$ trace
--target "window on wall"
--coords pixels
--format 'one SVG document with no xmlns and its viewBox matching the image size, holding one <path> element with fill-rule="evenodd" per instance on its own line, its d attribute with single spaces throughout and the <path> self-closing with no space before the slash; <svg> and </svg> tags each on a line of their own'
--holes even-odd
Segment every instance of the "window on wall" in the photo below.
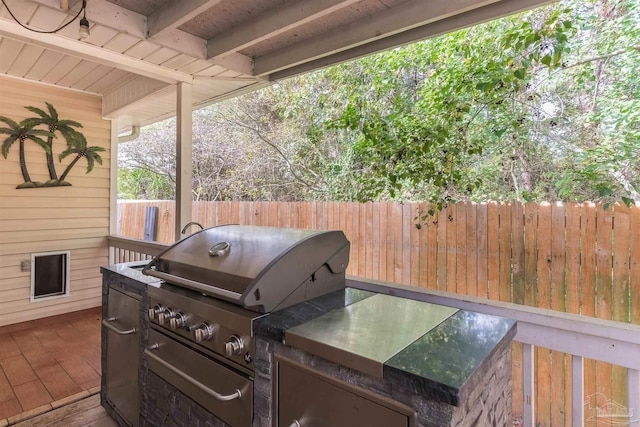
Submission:
<svg viewBox="0 0 640 427">
<path fill-rule="evenodd" d="M 32 254 L 31 271 L 31 302 L 35 301 L 55 297 L 65 296 L 69 294 L 70 270 L 69 259 L 70 261 L 70 251 L 63 251 L 61 252 L 53 252 Z"/>
</svg>

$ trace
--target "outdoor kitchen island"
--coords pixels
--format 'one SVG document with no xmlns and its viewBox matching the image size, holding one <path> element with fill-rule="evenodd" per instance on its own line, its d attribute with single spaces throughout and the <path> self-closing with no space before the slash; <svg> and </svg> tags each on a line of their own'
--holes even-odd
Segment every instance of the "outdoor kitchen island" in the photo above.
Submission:
<svg viewBox="0 0 640 427">
<path fill-rule="evenodd" d="M 149 320 L 150 294 L 167 285 L 160 280 L 142 274 L 138 265 L 130 263 L 103 267 L 103 320 L 103 367 L 101 401 L 108 413 L 121 425 L 168 426 L 282 426 L 286 427 L 325 426 L 329 427 L 354 426 L 503 426 L 511 423 L 511 378 L 510 343 L 515 333 L 515 321 L 349 288 L 335 291 L 256 318 L 253 322 L 254 354 L 243 362 L 253 366 L 252 370 L 233 369 L 239 377 L 248 378 L 244 387 L 224 389 L 224 384 L 203 388 L 223 399 L 213 399 L 201 389 L 180 387 L 184 381 L 149 358 L 150 334 L 160 334 Z M 132 296 L 139 306 L 122 316 L 112 315 L 113 293 Z M 129 358 L 113 357 L 113 339 L 134 337 Z M 198 362 L 219 358 L 205 348 L 197 348 L 191 374 L 206 371 Z M 234 405 L 251 414 L 238 418 L 215 408 Z M 123 370 L 121 363 L 137 368 L 136 377 L 116 375 Z M 137 328 L 126 325 L 122 317 L 137 318 Z M 236 394 L 250 397 L 251 402 L 241 403 Z M 206 374 L 203 383 L 209 384 Z"/>
</svg>

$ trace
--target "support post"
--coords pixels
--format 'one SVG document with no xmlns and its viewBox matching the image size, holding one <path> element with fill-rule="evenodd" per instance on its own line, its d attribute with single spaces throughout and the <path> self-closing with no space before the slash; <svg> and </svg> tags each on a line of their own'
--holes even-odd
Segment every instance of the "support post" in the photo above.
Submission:
<svg viewBox="0 0 640 427">
<path fill-rule="evenodd" d="M 572 355 L 572 385 L 571 383 L 572 391 L 572 425 L 579 426 L 584 424 L 584 402 L 585 398 L 584 393 L 584 360 L 582 356 Z"/>
<path fill-rule="evenodd" d="M 176 84 L 177 90 L 176 146 L 176 200 L 175 233 L 174 240 L 177 241 L 181 239 L 181 230 L 187 223 L 191 221 L 192 211 L 192 85 L 188 83 L 180 82 Z"/>
<path fill-rule="evenodd" d="M 630 417 L 629 426 L 634 427 L 640 426 L 640 371 L 630 368 L 627 369 L 628 383 L 627 385 L 628 389 L 628 405 L 627 412 Z"/>
<path fill-rule="evenodd" d="M 118 208 L 117 199 L 117 170 L 118 166 L 117 162 L 118 152 L 118 123 L 116 119 L 110 121 L 110 166 L 109 175 L 110 179 L 109 198 L 109 235 L 114 235 L 118 232 L 117 227 Z M 113 265 L 116 261 L 114 254 L 110 250 L 109 263 Z"/>
<path fill-rule="evenodd" d="M 535 357 L 535 347 L 530 344 L 523 343 L 523 361 L 522 365 L 523 371 L 523 394 L 524 398 L 523 411 L 523 427 L 535 427 Z"/>
</svg>

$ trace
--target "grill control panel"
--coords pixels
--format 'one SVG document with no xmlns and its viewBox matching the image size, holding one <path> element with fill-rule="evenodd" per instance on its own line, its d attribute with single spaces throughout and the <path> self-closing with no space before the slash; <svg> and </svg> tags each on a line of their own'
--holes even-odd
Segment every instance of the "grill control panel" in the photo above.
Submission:
<svg viewBox="0 0 640 427">
<path fill-rule="evenodd" d="M 226 307 L 228 303 L 182 289 L 176 290 L 171 286 L 169 290 L 157 289 L 149 290 L 150 302 L 148 316 L 150 323 L 164 330 L 175 334 L 197 346 L 204 348 L 217 354 L 227 360 L 231 361 L 245 369 L 254 371 L 254 342 L 251 333 L 251 323 L 256 314 L 234 306 Z M 247 311 L 247 319 L 243 316 Z"/>
</svg>

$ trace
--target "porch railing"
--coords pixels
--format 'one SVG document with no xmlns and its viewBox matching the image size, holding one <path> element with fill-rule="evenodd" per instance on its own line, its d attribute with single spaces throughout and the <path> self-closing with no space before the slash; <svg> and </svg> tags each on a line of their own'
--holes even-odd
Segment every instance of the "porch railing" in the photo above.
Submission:
<svg viewBox="0 0 640 427">
<path fill-rule="evenodd" d="M 627 369 L 628 406 L 624 408 L 618 405 L 616 413 L 612 413 L 610 407 L 594 408 L 593 420 L 595 425 L 619 425 L 640 426 L 640 416 L 638 409 L 640 405 L 640 326 L 513 304 L 431 290 L 418 289 L 412 287 L 360 279 L 351 277 L 346 284 L 350 287 L 398 296 L 517 320 L 517 333 L 514 339 L 523 344 L 523 394 L 524 404 L 523 423 L 525 427 L 536 427 L 535 412 L 535 372 L 534 355 L 536 346 L 565 353 L 571 355 L 572 365 L 571 379 L 572 383 L 572 426 L 583 426 L 585 421 L 584 370 L 584 359 L 591 359 L 621 366 Z M 609 402 L 611 407 L 617 402 Z"/>
<path fill-rule="evenodd" d="M 109 264 L 149 260 L 169 246 L 167 244 L 150 241 L 128 238 L 117 236 L 108 236 L 107 238 L 109 245 Z"/>
<path fill-rule="evenodd" d="M 535 363 L 534 358 L 536 348 L 543 348 L 571 355 L 571 426 L 584 426 L 585 415 L 597 425 L 619 425 L 640 426 L 640 326 L 537 308 L 511 303 L 494 301 L 480 298 L 381 282 L 349 276 L 347 286 L 355 288 L 463 309 L 517 320 L 517 333 L 514 340 L 522 344 L 522 361 L 523 389 L 520 394 L 523 398 L 523 426 L 536 427 Z M 627 369 L 628 406 L 624 407 L 617 402 L 608 402 L 604 407 L 593 408 L 594 414 L 585 414 L 584 377 L 584 367 L 585 359 L 607 362 Z M 111 262 L 128 262 L 149 259 L 168 245 L 140 240 L 109 236 Z"/>
</svg>

